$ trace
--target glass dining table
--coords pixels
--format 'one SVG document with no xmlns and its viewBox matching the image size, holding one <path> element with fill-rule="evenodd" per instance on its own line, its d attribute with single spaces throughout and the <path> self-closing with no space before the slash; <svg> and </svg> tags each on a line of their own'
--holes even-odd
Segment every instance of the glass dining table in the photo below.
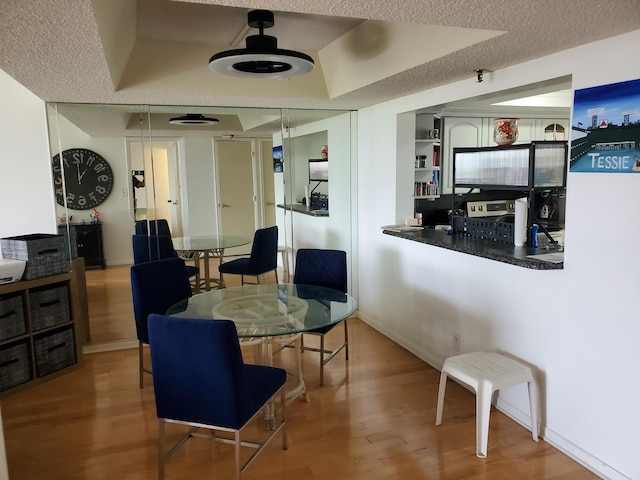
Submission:
<svg viewBox="0 0 640 480">
<path fill-rule="evenodd" d="M 168 311 L 168 315 L 188 318 L 229 319 L 235 323 L 241 344 L 257 345 L 257 364 L 272 365 L 273 344 L 281 346 L 295 342 L 296 370 L 297 384 L 287 390 L 286 397 L 290 400 L 302 395 L 309 401 L 302 373 L 300 353 L 300 337 L 303 332 L 334 324 L 346 319 L 354 313 L 357 307 L 357 301 L 350 295 L 330 288 L 307 285 L 284 284 L 261 284 L 257 285 L 246 285 L 209 291 L 197 294 L 172 306 Z"/>
<path fill-rule="evenodd" d="M 239 236 L 223 235 L 214 235 L 212 236 L 189 236 L 172 238 L 173 247 L 182 259 L 193 261 L 203 274 L 201 276 L 202 285 L 196 285 L 196 292 L 198 292 L 203 285 L 205 291 L 211 290 L 212 284 L 216 284 L 217 288 L 222 288 L 220 278 L 211 278 L 210 267 L 210 260 L 218 258 L 218 267 L 221 262 L 224 254 L 225 249 L 246 245 L 252 242 L 252 238 Z"/>
</svg>

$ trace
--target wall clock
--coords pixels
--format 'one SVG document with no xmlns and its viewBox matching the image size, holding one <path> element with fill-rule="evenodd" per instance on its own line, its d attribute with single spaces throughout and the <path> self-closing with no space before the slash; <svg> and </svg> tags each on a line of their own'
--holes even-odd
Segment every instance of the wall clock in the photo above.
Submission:
<svg viewBox="0 0 640 480">
<path fill-rule="evenodd" d="M 94 208 L 106 200 L 113 188 L 113 172 L 108 162 L 100 155 L 90 150 L 81 148 L 74 148 L 62 152 L 62 163 L 60 159 L 60 154 L 55 155 L 52 160 L 53 178 L 57 204 L 65 206 L 65 191 L 67 208 L 77 210 L 85 210 Z"/>
</svg>

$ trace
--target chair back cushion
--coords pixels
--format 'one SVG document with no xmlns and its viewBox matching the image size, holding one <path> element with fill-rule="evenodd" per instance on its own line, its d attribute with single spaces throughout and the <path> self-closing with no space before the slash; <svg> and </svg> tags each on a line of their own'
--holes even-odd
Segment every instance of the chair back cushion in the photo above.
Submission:
<svg viewBox="0 0 640 480">
<path fill-rule="evenodd" d="M 135 222 L 135 233 L 141 235 L 166 235 L 171 237 L 171 233 L 169 227 L 167 219 L 158 219 L 156 220 L 139 220 Z"/>
<path fill-rule="evenodd" d="M 250 269 L 257 274 L 268 272 L 276 269 L 277 265 L 278 235 L 278 226 L 270 227 L 256 230 L 254 237 L 250 259 Z"/>
<path fill-rule="evenodd" d="M 275 391 L 268 389 L 269 396 L 255 399 L 244 365 L 234 322 L 227 320 L 196 319 L 151 315 L 149 319 L 149 330 L 156 405 L 158 418 L 163 418 L 239 429 L 264 403 Z M 268 376 L 273 369 L 266 367 L 256 367 L 264 369 Z"/>
<path fill-rule="evenodd" d="M 130 270 L 133 305 L 138 340 L 145 343 L 149 344 L 147 321 L 149 314 L 154 313 L 164 314 L 170 307 L 181 300 L 191 297 L 192 291 L 188 276 L 183 260 L 175 258 L 143 263 L 132 266 Z"/>
<path fill-rule="evenodd" d="M 294 276 L 294 283 L 300 285 L 314 285 L 331 288 L 346 293 L 347 291 L 347 271 L 346 252 L 341 250 L 319 249 L 298 249 L 296 256 L 296 260 Z"/>
<path fill-rule="evenodd" d="M 169 258 L 177 258 L 177 254 L 174 248 L 170 237 L 166 235 L 139 235 L 137 234 L 132 236 L 134 264 L 137 264 Z"/>
</svg>

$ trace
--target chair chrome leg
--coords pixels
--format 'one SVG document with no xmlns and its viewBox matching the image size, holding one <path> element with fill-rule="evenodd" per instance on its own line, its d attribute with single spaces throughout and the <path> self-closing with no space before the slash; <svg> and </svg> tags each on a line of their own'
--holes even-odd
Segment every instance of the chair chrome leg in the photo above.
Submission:
<svg viewBox="0 0 640 480">
<path fill-rule="evenodd" d="M 164 443 L 165 423 L 163 419 L 159 419 L 159 426 L 158 449 L 158 480 L 164 480 Z"/>
<path fill-rule="evenodd" d="M 235 439 L 235 476 L 236 480 L 240 480 L 241 476 L 240 453 L 241 444 L 240 437 L 240 431 L 236 430 L 234 435 Z"/>
<path fill-rule="evenodd" d="M 346 318 L 343 322 L 344 324 L 344 328 L 345 346 L 345 350 L 346 360 L 350 359 L 349 358 L 349 352 L 348 333 L 347 324 L 347 320 Z"/>
<path fill-rule="evenodd" d="M 142 389 L 144 385 L 143 380 L 144 369 L 143 358 L 143 344 L 140 340 L 139 343 L 139 385 Z"/>
<path fill-rule="evenodd" d="M 324 378 L 324 352 L 325 348 L 324 339 L 325 335 L 321 335 L 320 338 L 320 386 L 323 386 Z"/>
</svg>

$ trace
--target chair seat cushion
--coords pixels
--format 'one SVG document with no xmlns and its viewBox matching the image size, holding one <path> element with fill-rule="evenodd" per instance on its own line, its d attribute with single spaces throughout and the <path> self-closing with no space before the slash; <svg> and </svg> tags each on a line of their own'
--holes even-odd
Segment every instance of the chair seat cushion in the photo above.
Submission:
<svg viewBox="0 0 640 480">
<path fill-rule="evenodd" d="M 243 275 L 252 275 L 257 274 L 251 267 L 250 258 L 241 258 L 222 263 L 219 267 L 219 271 L 223 273 Z"/>
<path fill-rule="evenodd" d="M 188 277 L 192 277 L 197 275 L 199 272 L 199 268 L 194 266 L 185 266 L 187 273 Z"/>
<path fill-rule="evenodd" d="M 331 330 L 341 322 L 337 322 L 329 325 L 314 329 L 307 331 L 303 332 L 306 334 L 312 334 L 323 335 L 327 333 Z"/>
<path fill-rule="evenodd" d="M 248 381 L 256 410 L 252 414 L 264 405 L 269 398 L 286 382 L 286 371 L 280 368 L 245 364 L 244 367 L 246 377 Z"/>
</svg>

